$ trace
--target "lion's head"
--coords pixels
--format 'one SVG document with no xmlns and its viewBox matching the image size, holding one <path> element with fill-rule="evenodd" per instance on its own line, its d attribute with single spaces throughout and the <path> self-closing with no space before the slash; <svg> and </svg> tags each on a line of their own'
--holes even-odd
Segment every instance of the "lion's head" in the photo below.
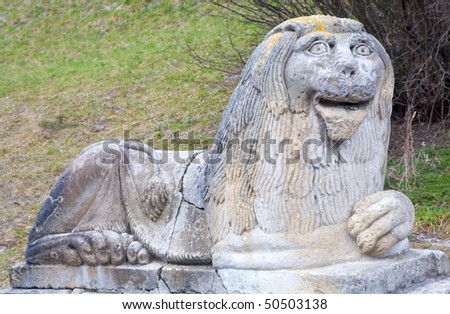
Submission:
<svg viewBox="0 0 450 314">
<path fill-rule="evenodd" d="M 390 60 L 384 49 L 374 37 L 364 31 L 362 24 L 352 20 L 326 16 L 309 16 L 286 21 L 269 32 L 263 42 L 256 48 L 241 74 L 241 79 L 232 96 L 218 131 L 212 155 L 219 161 L 208 165 L 209 188 L 207 192 L 207 206 L 212 243 L 224 246 L 250 245 L 239 237 L 245 233 L 258 232 L 268 235 L 280 234 L 287 243 L 296 242 L 297 235 L 310 234 L 321 227 L 343 224 L 348 220 L 352 205 L 363 197 L 381 190 L 383 186 L 393 89 L 393 72 Z M 310 153 L 310 148 L 314 148 L 314 158 L 302 156 Z M 254 251 L 258 244 L 251 239 Z"/>
</svg>

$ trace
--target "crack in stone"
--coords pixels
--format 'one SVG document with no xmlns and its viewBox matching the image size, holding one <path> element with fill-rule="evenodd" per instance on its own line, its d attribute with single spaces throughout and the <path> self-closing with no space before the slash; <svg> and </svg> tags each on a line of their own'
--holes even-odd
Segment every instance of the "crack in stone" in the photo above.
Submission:
<svg viewBox="0 0 450 314">
<path fill-rule="evenodd" d="M 216 274 L 225 292 L 228 293 L 228 291 L 224 284 L 224 283 L 219 273 L 218 269 L 214 269 L 214 271 Z"/>
<path fill-rule="evenodd" d="M 173 228 L 171 234 L 169 238 L 169 244 L 166 253 L 166 259 L 169 254 L 169 252 L 171 248 L 173 241 L 173 236 L 175 232 L 176 226 L 176 225 L 180 211 L 181 207 L 183 203 L 183 196 L 182 199 L 181 199 L 175 214 L 175 216 L 173 224 Z"/>
<path fill-rule="evenodd" d="M 193 206 L 197 209 L 199 210 L 203 210 L 206 208 L 200 207 L 199 207 L 195 204 L 187 200 L 183 197 L 182 202 L 186 202 L 188 204 Z"/>
<path fill-rule="evenodd" d="M 184 184 L 184 178 L 187 173 L 189 168 L 192 163 L 192 162 L 199 154 L 203 153 L 203 151 L 199 151 L 201 152 L 194 153 L 189 159 L 188 163 L 185 168 L 183 173 L 178 184 L 178 190 L 183 196 Z M 184 200 L 184 195 L 183 198 Z"/>
<path fill-rule="evenodd" d="M 171 234 L 169 238 L 169 245 L 166 254 L 167 255 L 170 250 L 171 247 L 173 242 L 173 237 L 176 227 L 177 220 L 179 215 L 182 204 L 185 202 L 190 205 L 191 205 L 200 210 L 204 210 L 204 208 L 200 208 L 191 202 L 186 200 L 183 193 L 184 187 L 184 178 L 187 173 L 189 168 L 192 163 L 192 162 L 197 156 L 203 152 L 204 151 L 200 151 L 200 152 L 195 153 L 190 157 L 187 165 L 186 166 L 178 184 L 178 190 L 181 194 L 181 199 L 177 209 L 176 208 L 176 212 L 173 225 L 174 226 L 172 230 Z"/>
<path fill-rule="evenodd" d="M 187 165 L 181 178 L 178 184 L 178 190 L 181 194 L 182 196 L 182 200 L 200 210 L 204 210 L 206 208 L 202 207 L 199 207 L 195 204 L 194 203 L 187 200 L 184 195 L 184 178 L 188 171 L 194 159 L 200 154 L 204 152 L 205 151 L 201 151 L 196 153 L 195 153 L 191 156 L 189 160 L 189 164 Z"/>
<path fill-rule="evenodd" d="M 171 289 L 169 285 L 163 277 L 162 274 L 163 269 L 165 266 L 166 265 L 162 266 L 159 270 L 158 277 L 160 282 L 162 282 L 169 292 L 169 293 L 173 294 L 174 293 Z M 159 287 L 159 284 L 158 285 Z"/>
<path fill-rule="evenodd" d="M 170 288 L 169 286 L 163 277 L 162 273 L 164 268 L 165 267 L 169 264 L 167 263 L 164 264 L 160 266 L 162 267 L 160 267 L 156 270 L 156 274 L 158 279 L 158 287 L 152 290 L 158 290 L 158 293 L 161 293 L 161 289 L 160 284 L 163 284 L 167 290 L 171 293 L 173 293 Z"/>
<path fill-rule="evenodd" d="M 156 274 L 159 280 L 160 278 L 161 280 L 162 275 L 162 271 L 163 269 L 167 264 L 168 263 L 164 263 L 163 265 L 156 270 Z"/>
</svg>

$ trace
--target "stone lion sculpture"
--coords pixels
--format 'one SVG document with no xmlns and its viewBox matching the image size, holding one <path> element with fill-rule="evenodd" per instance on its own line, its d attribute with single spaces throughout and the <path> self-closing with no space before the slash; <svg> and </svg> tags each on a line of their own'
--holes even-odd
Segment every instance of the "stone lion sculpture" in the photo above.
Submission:
<svg viewBox="0 0 450 314">
<path fill-rule="evenodd" d="M 411 230 L 414 218 L 414 208 L 408 198 L 400 192 L 383 190 L 390 130 L 390 119 L 394 79 L 390 59 L 378 41 L 365 31 L 359 22 L 327 16 L 311 16 L 288 20 L 271 30 L 249 59 L 222 119 L 213 149 L 209 151 L 180 152 L 158 151 L 137 142 L 107 141 L 87 147 L 62 175 L 43 204 L 30 234 L 26 254 L 28 264 L 100 265 L 128 263 L 147 263 L 154 259 L 180 264 L 211 264 L 217 268 L 263 269 L 304 268 L 398 254 L 408 248 L 407 236 Z"/>
</svg>

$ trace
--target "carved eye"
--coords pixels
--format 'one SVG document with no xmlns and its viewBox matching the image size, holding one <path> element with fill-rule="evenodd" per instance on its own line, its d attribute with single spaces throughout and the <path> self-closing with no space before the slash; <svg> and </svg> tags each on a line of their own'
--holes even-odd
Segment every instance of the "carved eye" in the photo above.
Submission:
<svg viewBox="0 0 450 314">
<path fill-rule="evenodd" d="M 362 56 L 367 56 L 371 55 L 373 51 L 372 50 L 368 45 L 364 44 L 360 44 L 354 48 L 354 54 Z"/>
<path fill-rule="evenodd" d="M 312 54 L 316 55 L 320 55 L 324 54 L 328 52 L 330 48 L 328 44 L 326 42 L 320 41 L 316 41 L 318 42 L 315 42 L 309 46 L 308 51 Z"/>
</svg>

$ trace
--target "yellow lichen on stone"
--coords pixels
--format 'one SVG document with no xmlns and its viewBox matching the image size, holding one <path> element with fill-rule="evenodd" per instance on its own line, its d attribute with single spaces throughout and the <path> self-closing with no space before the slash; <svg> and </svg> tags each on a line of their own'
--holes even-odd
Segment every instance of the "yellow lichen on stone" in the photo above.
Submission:
<svg viewBox="0 0 450 314">
<path fill-rule="evenodd" d="M 327 31 L 326 27 L 326 23 L 325 18 L 326 20 L 330 20 L 330 19 L 325 17 L 319 16 L 321 17 L 314 16 L 310 18 L 315 22 L 317 27 L 316 30 L 317 31 L 325 32 Z"/>
<path fill-rule="evenodd" d="M 276 44 L 279 40 L 282 34 L 283 33 L 274 33 L 274 34 L 270 36 L 267 40 L 267 42 L 264 48 L 264 51 L 261 57 L 256 66 L 256 73 L 258 73 L 258 75 L 261 75 L 266 62 L 270 53 L 273 49 Z"/>
<path fill-rule="evenodd" d="M 266 52 L 270 52 L 278 41 L 282 34 L 280 33 L 276 33 L 269 37 L 268 42 L 265 49 Z"/>
<path fill-rule="evenodd" d="M 285 25 L 296 24 L 300 24 L 302 25 L 309 24 L 314 27 L 314 31 L 313 29 L 312 32 L 329 32 L 329 30 L 327 26 L 328 24 L 332 25 L 333 20 L 332 16 L 319 15 L 315 15 L 313 16 L 307 16 L 291 19 L 285 22 Z"/>
</svg>

